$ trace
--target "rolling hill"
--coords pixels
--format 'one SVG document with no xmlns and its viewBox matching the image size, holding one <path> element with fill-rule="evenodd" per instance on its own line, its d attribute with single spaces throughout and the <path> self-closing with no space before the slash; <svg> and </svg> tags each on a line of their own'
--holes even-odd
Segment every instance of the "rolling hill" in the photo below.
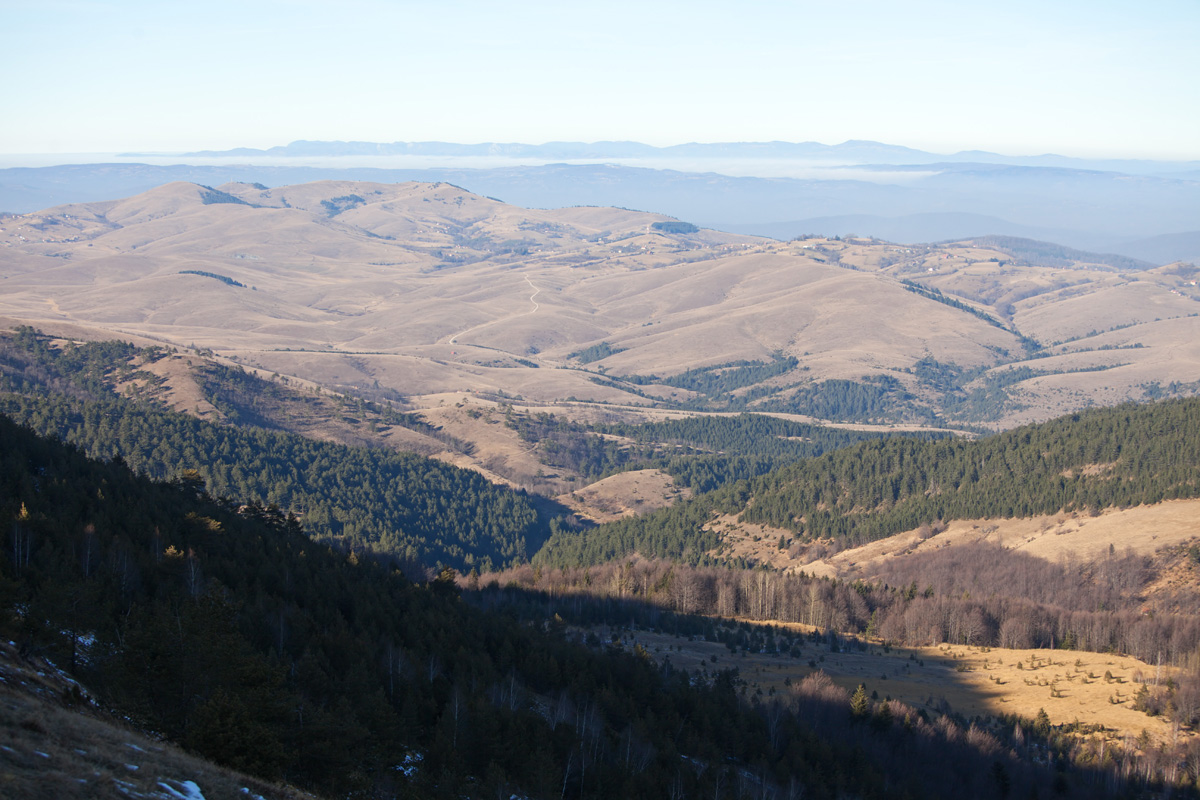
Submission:
<svg viewBox="0 0 1200 800">
<path fill-rule="evenodd" d="M 805 239 L 787 243 L 676 225 L 666 216 L 609 208 L 523 209 L 442 184 L 324 182 L 291 186 L 168 184 L 127 199 L 75 205 L 0 220 L 0 317 L 46 329 L 90 331 L 93 338 L 130 337 L 213 351 L 247 366 L 355 391 L 388 390 L 432 406 L 452 392 L 542 404 L 573 398 L 594 403 L 788 413 L 857 422 L 1013 425 L 1092 405 L 1196 391 L 1200 351 L 1194 269 L 1184 265 L 1129 271 L 1070 250 L 1049 261 L 990 240 L 910 247 L 867 239 Z"/>
</svg>

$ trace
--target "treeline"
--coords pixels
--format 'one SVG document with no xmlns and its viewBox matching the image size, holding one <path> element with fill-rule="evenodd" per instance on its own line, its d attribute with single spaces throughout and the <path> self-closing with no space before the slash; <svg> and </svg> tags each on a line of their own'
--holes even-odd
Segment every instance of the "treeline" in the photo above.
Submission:
<svg viewBox="0 0 1200 800">
<path fill-rule="evenodd" d="M 635 394 L 642 394 L 632 387 L 656 384 L 693 391 L 700 397 L 675 403 L 680 408 L 700 410 L 734 411 L 746 408 L 755 400 L 779 391 L 780 387 L 761 386 L 763 382 L 795 370 L 799 363 L 795 357 L 775 353 L 770 361 L 741 360 L 705 367 L 694 368 L 678 374 L 664 378 L 657 375 L 642 375 L 638 374 L 611 376 L 615 380 L 603 378 L 592 378 L 593 382 L 614 387 Z"/>
<path fill-rule="evenodd" d="M 626 348 L 615 347 L 605 340 L 601 342 L 571 353 L 566 357 L 575 359 L 585 364 L 604 359 L 610 356 L 624 351 Z"/>
<path fill-rule="evenodd" d="M 313 536 L 346 548 L 384 553 L 415 562 L 485 569 L 527 559 L 545 537 L 546 529 L 527 494 L 493 485 L 479 474 L 415 455 L 378 448 L 350 447 L 256 427 L 225 427 L 112 394 L 110 374 L 135 373 L 126 362 L 139 352 L 131 346 L 117 343 L 87 344 L 56 350 L 28 329 L 13 340 L 16 349 L 0 350 L 0 411 L 40 433 L 73 444 L 92 457 L 107 460 L 119 458 L 139 473 L 161 481 L 193 473 L 211 494 L 297 513 L 302 527 Z M 231 371 L 217 372 L 214 381 L 229 377 Z"/>
<path fill-rule="evenodd" d="M 999 419 L 1011 406 L 1012 400 L 1007 387 L 1048 373 L 1035 371 L 1025 366 L 989 371 L 984 368 L 965 369 L 955 364 L 943 364 L 930 357 L 925 357 L 914 365 L 913 371 L 919 381 L 941 394 L 941 402 L 944 413 L 960 420 L 985 421 Z M 968 390 L 967 385 L 977 383 Z"/>
<path fill-rule="evenodd" d="M 290 430 L 298 417 L 319 416 L 325 412 L 331 417 L 363 429 L 362 443 L 371 442 L 369 433 L 383 430 L 392 425 L 409 429 L 438 440 L 452 449 L 469 453 L 471 445 L 428 423 L 416 414 L 399 411 L 386 400 L 372 400 L 350 395 L 326 395 L 318 393 L 304 393 L 274 380 L 265 380 L 250 372 L 209 361 L 193 367 L 193 374 L 206 400 L 219 410 L 228 422 L 237 425 L 251 425 L 280 430 Z"/>
<path fill-rule="evenodd" d="M 516 431 L 523 441 L 536 446 L 537 457 L 544 464 L 576 473 L 592 481 L 624 469 L 645 466 L 657 453 L 653 444 L 632 447 L 596 434 L 594 428 L 554 415 L 543 413 L 533 415 L 509 413 L 506 419 L 506 425 Z"/>
<path fill-rule="evenodd" d="M 992 326 L 1008 331 L 1008 327 L 1001 321 L 980 309 L 954 298 L 947 296 L 935 287 L 929 287 L 914 281 L 901 278 L 900 282 L 906 290 L 924 297 L 970 314 Z"/>
<path fill-rule="evenodd" d="M 1027 366 L 1012 366 L 1002 369 L 990 369 L 986 367 L 965 368 L 953 363 L 942 363 L 928 356 L 915 363 L 911 371 L 921 385 L 939 396 L 938 403 L 946 416 L 965 422 L 991 421 L 998 419 L 1013 407 L 1014 401 L 1008 390 L 1011 386 L 1042 376 L 1102 371 L 1123 365 L 1104 365 L 1059 372 L 1035 370 Z M 926 408 L 925 412 L 933 419 L 933 408 Z M 1177 392 L 1171 396 L 1180 396 L 1184 392 Z"/>
<path fill-rule="evenodd" d="M 609 425 L 596 427 L 599 432 L 626 437 L 638 442 L 658 442 L 663 449 L 654 466 L 664 470 L 678 483 L 698 493 L 711 491 L 725 484 L 763 475 L 778 467 L 866 440 L 897 435 L 934 439 L 946 435 L 937 433 L 886 433 L 850 430 L 802 423 L 762 414 L 743 413 L 736 416 L 697 416 L 638 425 Z"/>
<path fill-rule="evenodd" d="M 910 647 L 942 643 L 1012 648 L 1054 648 L 1127 653 L 1143 660 L 1200 668 L 1200 617 L 1195 610 L 1200 594 L 1196 589 L 1175 596 L 1169 608 L 1149 609 L 1140 594 L 1151 574 L 1142 556 L 1115 556 L 1088 563 L 1056 564 L 991 545 L 958 545 L 928 554 L 911 555 L 876 579 L 835 580 L 759 569 L 735 569 L 724 566 L 696 567 L 662 559 L 624 559 L 585 567 L 557 568 L 524 565 L 496 574 L 495 579 L 542 591 L 646 601 L 673 611 L 805 624 L 842 633 L 867 635 Z"/>
<path fill-rule="evenodd" d="M 905 642 L 879 638 L 880 618 L 888 614 L 924 613 L 933 604 L 968 606 L 969 598 L 934 596 L 933 590 L 784 575 L 763 570 L 696 569 L 670 562 L 633 559 L 587 568 L 545 571 L 526 565 L 495 575 L 489 587 L 465 594 L 486 607 L 507 610 L 526 620 L 555 616 L 581 626 L 609 625 L 613 640 L 637 650 L 640 629 L 723 644 L 732 656 L 751 653 L 806 663 L 813 672 L 792 687 L 791 694 L 760 701 L 767 710 L 785 704 L 811 715 L 804 703 L 819 686 L 821 694 L 851 708 L 851 719 L 886 726 L 905 716 L 926 718 L 925 712 L 888 698 L 871 702 L 861 686 L 853 696 L 833 686 L 819 667 L 826 654 L 894 647 Z M 1186 738 L 1156 744 L 1148 739 L 1102 744 L 1088 735 L 1098 730 L 1079 723 L 1054 727 L 1043 712 L 1033 719 L 1001 714 L 987 719 L 963 720 L 944 698 L 931 694 L 926 704 L 939 710 L 936 724 L 987 733 L 989 740 L 1028 763 L 1052 763 L 1056 770 L 1055 795 L 1081 783 L 1131 798 L 1147 792 L 1176 796 L 1196 796 L 1200 784 L 1200 739 Z M 1185 673 L 1162 682 L 1145 675 L 1135 690 L 1134 708 L 1187 725 L 1200 723 L 1200 667 L 1193 654 Z M 960 796 L 1005 797 L 1015 788 L 999 778 L 994 785 L 964 788 Z M 739 619 L 691 616 L 682 609 L 708 606 L 704 613 L 713 613 L 717 604 Z M 773 623 L 784 620 L 790 606 L 793 620 L 815 626 L 806 634 Z M 820 717 L 813 722 L 839 734 L 846 717 Z M 1130 625 L 1154 625 L 1137 611 L 1120 613 Z M 1175 629 L 1195 638 L 1195 612 Z M 946 632 L 907 644 L 920 645 L 952 640 Z M 944 613 L 945 632 L 956 623 L 954 617 L 968 618 L 961 610 Z M 1036 788 L 1016 790 L 1016 796 L 1041 796 Z M 1008 774 L 992 765 L 989 774 L 994 780 Z M 914 655 L 914 666 L 925 667 Z M 745 620 L 767 620 L 765 625 Z"/>
<path fill-rule="evenodd" d="M 1147 662 L 1185 667 L 1186 675 L 1163 688 L 1159 708 L 1182 725 L 1200 725 L 1200 592 L 1193 587 L 1170 599 L 1170 607 L 1148 608 L 1141 595 L 1152 572 L 1144 556 L 1112 556 L 1089 563 L 1057 564 L 988 544 L 958 545 L 892 562 L 879 579 L 837 580 L 758 569 L 732 569 L 721 566 L 697 567 L 659 559 L 627 559 L 586 567 L 555 569 L 522 565 L 494 576 L 497 581 L 565 598 L 553 609 L 583 624 L 612 623 L 662 625 L 659 616 L 629 603 L 644 603 L 676 614 L 713 614 L 728 618 L 800 623 L 837 635 L 863 635 L 895 645 L 914 647 L 945 643 L 1018 649 L 1042 648 L 1126 653 Z M 739 647 L 786 651 L 784 643 L 746 642 L 743 636 Z M 691 635 L 715 636 L 711 627 Z M 1173 562 L 1190 556 L 1173 554 Z"/>
<path fill-rule="evenodd" d="M 178 274 L 190 274 L 213 278 L 227 285 L 235 287 L 245 288 L 245 284 L 241 283 L 230 277 L 221 274 L 199 270 L 180 270 Z"/>
<path fill-rule="evenodd" d="M 1187 399 L 1088 411 L 972 441 L 895 438 L 872 440 L 781 467 L 765 475 L 725 485 L 714 491 L 645 516 L 610 523 L 582 532 L 556 530 L 534 560 L 549 567 L 598 564 L 633 552 L 699 563 L 717 541 L 715 534 L 702 528 L 718 514 L 738 514 L 743 521 L 784 529 L 805 540 L 832 539 L 837 547 L 854 546 L 939 520 L 991 517 L 1013 518 L 1066 511 L 1086 512 L 1200 496 L 1200 399 Z"/>
<path fill-rule="evenodd" d="M 224 204 L 243 205 L 253 207 L 259 207 L 246 201 L 222 191 L 203 185 L 199 186 L 204 190 L 201 195 L 201 200 L 204 205 L 215 204 Z"/>
<path fill-rule="evenodd" d="M 689 451 L 733 455 L 753 455 L 788 460 L 811 457 L 861 441 L 896 435 L 914 436 L 918 438 L 942 438 L 947 434 L 933 433 L 905 433 L 901 434 L 851 430 L 808 424 L 762 414 L 741 413 L 735 416 L 695 416 L 641 424 L 612 424 L 594 426 L 598 432 L 625 437 L 641 443 L 656 443 L 678 448 L 677 452 Z"/>
<path fill-rule="evenodd" d="M 584 425 L 551 414 L 509 415 L 507 424 L 518 431 L 524 441 L 538 445 L 538 457 L 548 465 L 571 470 L 594 480 L 627 468 L 659 468 L 669 473 L 676 482 L 698 492 L 707 492 L 731 481 L 763 475 L 776 467 L 865 440 L 898 435 L 927 439 L 940 439 L 949 434 L 933 432 L 887 433 L 849 430 L 801 423 L 761 414 L 742 413 L 735 416 L 704 415 L 649 423 Z"/>
<path fill-rule="evenodd" d="M 737 399 L 731 396 L 734 391 L 757 384 L 795 369 L 799 363 L 795 357 L 776 354 L 770 362 L 742 360 L 710 367 L 696 368 L 661 380 L 662 384 L 699 393 L 720 402 L 737 404 Z"/>
<path fill-rule="evenodd" d="M 932 420 L 932 412 L 922 404 L 895 378 L 889 375 L 869 376 L 861 381 L 834 379 L 803 384 L 790 393 L 772 398 L 762 404 L 763 410 L 809 415 L 823 419 L 863 422 L 883 422 L 909 420 Z"/>
<path fill-rule="evenodd" d="M 1026 517 L 1039 514 L 1145 504 L 1200 495 L 1200 399 L 1092 410 L 994 435 L 977 441 L 949 440 L 931 442 L 897 439 L 870 442 L 787 467 L 734 488 L 720 498 L 723 511 L 743 514 L 743 520 L 788 529 L 808 538 L 832 538 L 856 545 L 936 520 L 988 517 Z M 755 498 L 750 507 L 738 501 L 741 493 Z"/>
<path fill-rule="evenodd" d="M 508 614 L 486 613 L 462 602 L 449 573 L 417 586 L 392 569 L 312 542 L 294 521 L 268 508 L 214 502 L 187 481 L 161 485 L 135 475 L 120 463 L 99 463 L 0 417 L 0 522 L 12 535 L 0 554 L 0 629 L 28 651 L 45 654 L 101 693 L 104 703 L 210 759 L 257 775 L 343 796 L 453 797 L 527 796 L 656 798 L 669 796 L 846 797 L 1003 797 L 1011 790 L 1092 797 L 1106 794 L 1098 777 L 1082 771 L 1056 773 L 1010 752 L 993 735 L 927 719 L 903 705 L 850 707 L 825 684 L 803 687 L 785 703 L 743 701 L 736 671 L 687 673 L 633 653 L 573 643 L 561 623 L 548 616 L 533 626 Z"/>
<path fill-rule="evenodd" d="M 331 218 L 347 211 L 352 210 L 365 204 L 366 200 L 362 197 L 356 194 L 350 194 L 320 201 L 321 205 L 325 210 L 326 214 Z"/>
<path fill-rule="evenodd" d="M 650 229 L 664 233 L 677 234 L 687 234 L 696 233 L 700 230 L 696 225 L 689 223 L 676 220 L 653 222 Z"/>
</svg>

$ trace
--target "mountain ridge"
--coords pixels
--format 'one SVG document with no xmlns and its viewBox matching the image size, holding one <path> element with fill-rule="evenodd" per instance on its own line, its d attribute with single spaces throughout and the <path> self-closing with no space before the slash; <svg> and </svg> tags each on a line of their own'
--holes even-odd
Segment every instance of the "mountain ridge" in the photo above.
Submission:
<svg viewBox="0 0 1200 800">
<path fill-rule="evenodd" d="M 870 140 L 851 140 L 831 145 L 813 141 L 793 142 L 778 140 L 763 142 L 694 142 L 657 146 L 634 141 L 553 141 L 540 144 L 488 142 L 469 144 L 434 141 L 389 143 L 356 141 L 301 140 L 268 148 L 243 147 L 226 150 L 204 150 L 180 153 L 179 157 L 355 155 L 401 155 L 412 154 L 453 156 L 480 155 L 535 156 L 553 158 L 590 158 L 647 156 L 704 157 L 731 156 L 766 158 L 790 158 L 824 156 L 840 156 L 938 159 L 948 162 L 970 162 L 1066 166 L 1072 164 L 1104 165 L 1110 170 L 1191 170 L 1200 165 L 1199 161 L 1160 161 L 1148 159 L 1071 157 L 1052 153 L 1024 156 L 1015 156 L 980 150 L 965 150 L 952 153 L 938 153 Z M 132 152 L 122 156 L 137 157 L 147 154 Z M 890 165 L 904 162 L 886 161 Z"/>
<path fill-rule="evenodd" d="M 941 166 L 818 167 L 782 177 L 756 177 L 739 173 L 722 174 L 717 159 L 662 159 L 653 170 L 645 159 L 624 164 L 575 163 L 505 166 L 507 160 L 465 167 L 448 157 L 443 161 L 413 163 L 412 168 L 395 169 L 395 160 L 364 165 L 361 158 L 346 166 L 334 159 L 318 166 L 277 159 L 258 165 L 191 165 L 106 164 L 0 169 L 0 209 L 26 213 L 66 202 L 93 201 L 134 194 L 176 179 L 214 186 L 233 181 L 281 186 L 328 178 L 381 182 L 444 181 L 527 207 L 614 206 L 655 211 L 725 231 L 752 225 L 776 226 L 768 232 L 785 237 L 810 232 L 832 236 L 846 232 L 835 228 L 795 231 L 786 227 L 788 221 L 866 214 L 858 233 L 907 243 L 944 240 L 965 235 L 1007 234 L 1046 239 L 1083 250 L 1111 251 L 1143 259 L 1142 253 L 1122 250 L 1123 243 L 1193 229 L 1200 214 L 1200 183 L 1181 174 L 1158 177 L 1056 166 L 983 165 L 986 169 L 940 162 Z M 965 212 L 997 220 L 988 227 L 968 230 L 953 224 L 896 225 L 892 218 Z M 1151 252 L 1159 263 L 1193 258 L 1195 248 L 1170 243 Z"/>
<path fill-rule="evenodd" d="M 1192 390 L 1191 356 L 1200 294 L 1189 266 L 1155 268 L 1045 245 L 981 239 L 914 247 L 860 238 L 810 238 L 781 242 L 684 225 L 667 215 L 599 207 L 527 209 L 471 193 L 445 182 L 397 184 L 329 181 L 269 188 L 261 184 L 168 184 L 131 198 L 63 207 L 0 221 L 0 277 L 6 288 L 0 313 L 41 327 L 74 324 L 216 350 L 251 367 L 358 390 L 385 387 L 412 398 L 468 389 L 482 396 L 550 403 L 576 400 L 712 412 L 748 410 L 803 414 L 847 422 L 904 422 L 1016 424 L 1074 408 Z M 603 356 L 586 362 L 575 356 L 591 347 Z"/>
</svg>

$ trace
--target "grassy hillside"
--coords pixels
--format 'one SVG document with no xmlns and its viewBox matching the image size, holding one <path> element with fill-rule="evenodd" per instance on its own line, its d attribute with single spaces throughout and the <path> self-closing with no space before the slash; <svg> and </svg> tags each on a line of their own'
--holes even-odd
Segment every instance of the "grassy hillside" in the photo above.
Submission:
<svg viewBox="0 0 1200 800">
<path fill-rule="evenodd" d="M 662 215 L 607 208 L 527 209 L 501 203 L 446 184 L 326 182 L 284 186 L 170 184 L 121 200 L 67 206 L 0 220 L 2 317 L 68 335 L 137 336 L 183 348 L 211 349 L 223 357 L 344 392 L 398 392 L 434 407 L 450 392 L 552 405 L 568 400 L 700 410 L 784 412 L 831 420 L 1011 426 L 1098 404 L 1197 393 L 1199 297 L 1192 275 L 1117 261 L 1102 265 L 1085 253 L 990 239 L 909 247 L 860 238 L 811 238 L 781 242 L 682 226 Z"/>
</svg>

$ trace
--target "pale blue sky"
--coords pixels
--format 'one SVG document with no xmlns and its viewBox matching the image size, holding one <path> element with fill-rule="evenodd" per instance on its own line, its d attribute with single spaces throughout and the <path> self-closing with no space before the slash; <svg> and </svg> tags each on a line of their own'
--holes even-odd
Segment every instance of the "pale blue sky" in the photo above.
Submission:
<svg viewBox="0 0 1200 800">
<path fill-rule="evenodd" d="M 969 2 L 862 0 L 745 3 L 736 11 L 730 2 L 529 2 L 340 0 L 140 1 L 0 0 L 0 73 L 5 76 L 4 110 L 0 114 L 0 153 L 171 151 L 285 144 L 295 139 L 470 142 L 628 139 L 661 145 L 695 141 L 838 141 L 870 139 L 944 152 L 978 148 L 1008 153 L 1200 159 L 1200 0 L 1129 2 Z"/>
</svg>

